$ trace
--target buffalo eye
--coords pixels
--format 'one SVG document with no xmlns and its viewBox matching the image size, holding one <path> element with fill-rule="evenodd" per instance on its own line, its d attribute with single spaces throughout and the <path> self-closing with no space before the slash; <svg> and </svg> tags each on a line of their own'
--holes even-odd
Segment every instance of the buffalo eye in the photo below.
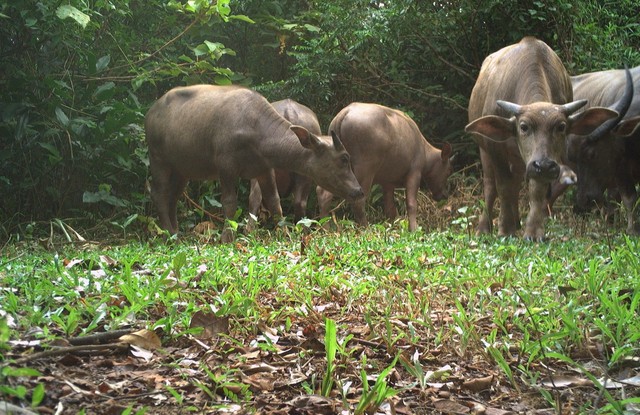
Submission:
<svg viewBox="0 0 640 415">
<path fill-rule="evenodd" d="M 530 126 L 526 123 L 522 122 L 521 124 L 520 122 L 520 129 L 521 133 L 526 134 L 529 132 L 530 128 Z"/>
<path fill-rule="evenodd" d="M 349 166 L 350 160 L 348 155 L 347 154 L 343 154 L 341 157 L 341 163 L 345 166 Z"/>
<path fill-rule="evenodd" d="M 556 129 L 558 133 L 565 133 L 566 129 L 566 123 L 564 122 L 562 122 L 557 125 Z"/>
</svg>

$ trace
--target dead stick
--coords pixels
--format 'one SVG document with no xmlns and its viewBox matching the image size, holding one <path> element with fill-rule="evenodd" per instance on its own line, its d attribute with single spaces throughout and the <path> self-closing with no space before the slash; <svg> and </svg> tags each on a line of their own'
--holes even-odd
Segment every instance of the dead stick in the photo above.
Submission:
<svg viewBox="0 0 640 415">
<path fill-rule="evenodd" d="M 113 344 L 91 345 L 85 345 L 66 347 L 52 349 L 30 355 L 5 364 L 3 365 L 6 366 L 9 364 L 14 365 L 21 365 L 32 361 L 50 357 L 87 351 L 90 352 L 98 352 L 106 350 L 115 351 L 125 351 L 129 349 L 129 344 L 125 343 L 111 343 Z"/>
<path fill-rule="evenodd" d="M 134 331 L 131 329 L 120 329 L 122 330 L 108 331 L 110 332 L 95 333 L 95 334 L 67 339 L 70 344 L 74 346 L 87 345 L 92 345 L 103 344 L 108 343 L 123 336 L 124 335 L 132 333 Z"/>
<path fill-rule="evenodd" d="M 38 414 L 29 410 L 12 404 L 8 402 L 0 401 L 0 414 L 4 415 L 5 414 L 31 415 L 36 415 Z"/>
</svg>

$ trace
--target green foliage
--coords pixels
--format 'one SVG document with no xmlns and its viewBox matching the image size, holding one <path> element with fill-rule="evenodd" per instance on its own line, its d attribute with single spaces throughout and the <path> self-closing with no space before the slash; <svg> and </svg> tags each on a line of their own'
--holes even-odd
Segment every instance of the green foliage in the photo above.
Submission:
<svg viewBox="0 0 640 415">
<path fill-rule="evenodd" d="M 390 373 L 395 367 L 400 355 L 398 354 L 389 366 L 382 371 L 377 377 L 373 387 L 370 388 L 366 373 L 363 369 L 361 372 L 361 379 L 363 386 L 363 393 L 354 411 L 354 415 L 359 415 L 371 413 L 375 413 L 382 403 L 389 398 L 397 395 L 397 391 L 388 385 L 387 378 Z"/>
<path fill-rule="evenodd" d="M 82 209 L 103 216 L 130 215 L 132 211 L 143 212 L 147 198 L 145 191 L 148 160 L 142 127 L 145 110 L 158 95 L 176 84 L 203 82 L 226 84 L 236 79 L 232 71 L 216 65 L 221 57 L 235 53 L 220 42 L 209 40 L 211 30 L 233 18 L 228 1 L 170 2 L 166 5 L 135 3 L 124 0 L 101 0 L 90 4 L 77 1 L 58 6 L 58 2 L 29 0 L 22 2 L 0 2 L 3 23 L 0 27 L 0 87 L 3 91 L 0 106 L 0 145 L 3 149 L 0 159 L 0 191 L 4 196 L 0 205 L 0 228 L 4 233 L 19 223 L 69 214 Z"/>
<path fill-rule="evenodd" d="M 42 383 L 37 383 L 33 390 L 29 390 L 24 386 L 19 384 L 15 386 L 16 381 L 22 377 L 39 377 L 43 375 L 38 370 L 26 367 L 24 368 L 14 368 L 7 366 L 0 367 L 0 396 L 7 396 L 22 401 L 26 401 L 29 399 L 32 407 L 36 407 L 43 401 L 45 394 L 45 385 Z"/>
<path fill-rule="evenodd" d="M 527 35 L 535 35 L 550 44 L 559 54 L 572 74 L 640 64 L 640 27 L 636 19 L 637 5 L 634 0 L 571 2 L 567 0 L 505 2 L 497 0 L 479 2 L 468 0 L 436 2 L 347 0 L 330 1 L 258 0 L 237 1 L 173 0 L 164 3 L 121 0 L 99 0 L 92 2 L 16 1 L 0 0 L 0 148 L 0 194 L 0 234 L 3 239 L 13 234 L 28 232 L 25 224 L 54 217 L 82 216 L 91 220 L 108 218 L 109 222 L 123 223 L 135 213 L 148 218 L 147 171 L 148 160 L 142 125 L 145 112 L 155 99 L 173 86 L 198 83 L 247 83 L 273 100 L 291 97 L 315 109 L 324 128 L 341 108 L 354 101 L 376 102 L 407 111 L 417 122 L 426 137 L 436 144 L 443 141 L 453 142 L 459 167 L 478 163 L 477 146 L 462 132 L 467 121 L 467 100 L 483 59 L 490 53 Z M 211 186 L 196 189 L 202 194 L 211 191 Z"/>
<path fill-rule="evenodd" d="M 334 378 L 336 369 L 335 360 L 338 347 L 337 330 L 335 321 L 327 318 L 325 321 L 325 338 L 326 368 L 322 381 L 320 391 L 321 396 L 330 396 L 335 380 Z"/>
</svg>

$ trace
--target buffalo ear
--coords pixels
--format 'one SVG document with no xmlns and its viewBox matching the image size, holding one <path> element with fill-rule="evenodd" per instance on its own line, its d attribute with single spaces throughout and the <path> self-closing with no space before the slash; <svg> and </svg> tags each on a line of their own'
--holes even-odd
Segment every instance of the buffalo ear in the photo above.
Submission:
<svg viewBox="0 0 640 415">
<path fill-rule="evenodd" d="M 569 119 L 570 120 L 569 133 L 580 135 L 586 135 L 591 133 L 602 124 L 608 120 L 617 117 L 618 113 L 608 108 L 600 107 L 592 107 L 587 110 L 570 116 Z"/>
<path fill-rule="evenodd" d="M 629 119 L 624 120 L 618 124 L 613 131 L 615 135 L 622 137 L 628 137 L 634 135 L 640 128 L 640 115 Z"/>
<path fill-rule="evenodd" d="M 516 129 L 516 117 L 508 118 L 510 119 L 494 115 L 488 115 L 477 119 L 470 123 L 465 128 L 466 133 L 473 133 L 481 135 L 493 141 L 501 142 L 513 137 L 517 136 Z"/>
<path fill-rule="evenodd" d="M 341 151 L 346 151 L 339 137 L 336 132 L 332 130 L 330 133 L 333 141 L 333 144 L 336 150 Z"/>
<path fill-rule="evenodd" d="M 295 125 L 291 125 L 290 129 L 295 133 L 303 147 L 310 149 L 316 148 L 321 144 L 320 139 L 310 132 L 305 128 L 301 126 Z"/>
</svg>

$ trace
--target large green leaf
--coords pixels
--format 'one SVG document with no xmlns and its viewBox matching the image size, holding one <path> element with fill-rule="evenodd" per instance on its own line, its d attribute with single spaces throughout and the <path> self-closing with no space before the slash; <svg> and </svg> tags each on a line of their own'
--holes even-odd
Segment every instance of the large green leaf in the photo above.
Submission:
<svg viewBox="0 0 640 415">
<path fill-rule="evenodd" d="M 90 17 L 73 6 L 69 5 L 60 5 L 56 11 L 57 16 L 61 19 L 71 18 L 74 20 L 84 28 L 85 28 L 90 21 Z"/>
</svg>

